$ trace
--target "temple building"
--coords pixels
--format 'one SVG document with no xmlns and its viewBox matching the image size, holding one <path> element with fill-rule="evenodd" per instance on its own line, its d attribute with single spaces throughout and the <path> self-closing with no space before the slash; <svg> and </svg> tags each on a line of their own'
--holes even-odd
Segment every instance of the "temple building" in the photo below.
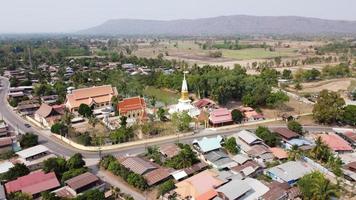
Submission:
<svg viewBox="0 0 356 200">
<path fill-rule="evenodd" d="M 191 117 L 195 117 L 199 115 L 200 114 L 200 110 L 194 106 L 189 98 L 188 87 L 186 79 L 186 73 L 188 72 L 184 72 L 184 78 L 182 84 L 181 93 L 181 97 L 178 101 L 178 104 L 172 105 L 169 110 L 169 114 L 172 114 L 178 112 L 178 113 L 183 112 L 187 112 Z"/>
</svg>

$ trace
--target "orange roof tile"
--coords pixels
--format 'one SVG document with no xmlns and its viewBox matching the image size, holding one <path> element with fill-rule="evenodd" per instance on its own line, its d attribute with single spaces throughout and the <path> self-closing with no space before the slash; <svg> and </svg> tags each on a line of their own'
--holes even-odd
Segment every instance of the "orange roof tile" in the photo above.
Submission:
<svg viewBox="0 0 356 200">
<path fill-rule="evenodd" d="M 343 139 L 339 136 L 335 134 L 331 133 L 329 134 L 320 134 L 320 136 L 323 142 L 329 146 L 332 150 L 337 151 L 352 151 L 352 147 Z"/>
<path fill-rule="evenodd" d="M 284 159 L 288 158 L 288 154 L 284 149 L 277 147 L 272 147 L 274 148 L 270 148 L 270 150 L 273 154 L 273 155 L 279 159 Z"/>
<path fill-rule="evenodd" d="M 134 97 L 130 98 L 126 98 L 119 102 L 117 106 L 118 111 L 122 114 L 124 114 L 130 111 L 140 110 L 144 110 L 146 108 L 146 104 L 144 99 L 140 97 Z"/>
</svg>

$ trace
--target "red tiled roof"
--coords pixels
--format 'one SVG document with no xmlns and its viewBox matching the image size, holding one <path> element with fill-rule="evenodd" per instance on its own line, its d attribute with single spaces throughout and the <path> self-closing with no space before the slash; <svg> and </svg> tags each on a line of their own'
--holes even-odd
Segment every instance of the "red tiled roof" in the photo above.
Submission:
<svg viewBox="0 0 356 200">
<path fill-rule="evenodd" d="M 217 192 L 213 189 L 210 190 L 196 197 L 196 200 L 208 200 L 212 199 L 217 196 Z"/>
<path fill-rule="evenodd" d="M 75 190 L 79 189 L 83 187 L 96 182 L 99 181 L 99 178 L 93 174 L 89 172 L 86 172 L 86 173 L 79 175 L 70 179 L 64 182 L 69 186 L 69 187 Z"/>
<path fill-rule="evenodd" d="M 194 103 L 195 107 L 198 107 L 196 108 L 200 109 L 209 105 L 213 105 L 217 104 L 213 101 L 209 99 L 205 98 L 203 99 L 201 99 Z"/>
<path fill-rule="evenodd" d="M 276 158 L 280 159 L 284 159 L 288 158 L 288 154 L 284 149 L 277 147 L 272 147 L 274 148 L 270 148 L 270 150 Z"/>
<path fill-rule="evenodd" d="M 214 109 L 210 114 L 210 118 L 209 116 L 210 121 L 214 124 L 224 123 L 228 122 L 232 122 L 232 117 L 231 113 L 228 109 L 224 108 Z"/>
<path fill-rule="evenodd" d="M 320 136 L 323 142 L 329 146 L 332 150 L 337 151 L 352 151 L 352 147 L 343 139 L 339 136 L 335 134 L 331 133 L 329 134 L 320 134 Z"/>
<path fill-rule="evenodd" d="M 271 130 L 276 133 L 282 137 L 283 138 L 288 140 L 290 139 L 300 137 L 298 136 L 301 136 L 296 133 L 292 131 L 287 128 L 275 128 Z"/>
<path fill-rule="evenodd" d="M 130 98 L 126 98 L 119 102 L 117 106 L 119 113 L 124 114 L 130 111 L 143 110 L 146 108 L 145 100 L 143 98 L 139 97 L 134 97 Z"/>
<path fill-rule="evenodd" d="M 5 184 L 5 186 L 7 193 L 16 192 L 20 191 L 24 193 L 27 193 L 31 195 L 37 194 L 44 191 L 50 190 L 56 188 L 60 186 L 60 184 L 54 172 L 51 172 L 46 174 L 42 171 L 37 171 L 32 173 L 25 176 L 20 177 L 15 180 L 9 182 Z"/>
<path fill-rule="evenodd" d="M 352 140 L 354 142 L 356 142 L 356 133 L 354 132 L 348 131 L 350 132 L 345 132 L 344 135 L 348 138 Z"/>
</svg>

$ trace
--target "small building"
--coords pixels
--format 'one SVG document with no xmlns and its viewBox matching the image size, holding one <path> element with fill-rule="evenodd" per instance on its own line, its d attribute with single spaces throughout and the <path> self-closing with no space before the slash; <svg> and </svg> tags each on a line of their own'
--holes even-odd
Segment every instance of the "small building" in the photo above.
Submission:
<svg viewBox="0 0 356 200">
<path fill-rule="evenodd" d="M 176 144 L 172 143 L 168 144 L 165 144 L 159 147 L 159 150 L 162 155 L 166 158 L 171 158 L 177 155 L 178 155 L 181 150 Z"/>
<path fill-rule="evenodd" d="M 146 104 L 144 98 L 138 97 L 134 97 L 130 98 L 126 98 L 121 101 L 117 104 L 117 109 L 120 115 L 121 116 L 125 116 L 128 118 L 141 119 L 145 116 Z"/>
<path fill-rule="evenodd" d="M 305 162 L 299 161 L 289 161 L 284 163 L 268 169 L 266 169 L 265 173 L 274 180 L 283 183 L 281 182 L 286 182 L 291 185 L 293 184 L 306 174 L 310 173 L 315 170 L 314 168 Z"/>
<path fill-rule="evenodd" d="M 233 137 L 237 138 L 235 139 L 240 139 L 250 146 L 258 144 L 262 144 L 263 142 L 263 140 L 259 138 L 259 137 L 249 131 L 245 130 L 241 130 L 243 131 L 240 131 L 236 134 L 233 135 Z"/>
<path fill-rule="evenodd" d="M 26 165 L 29 169 L 33 170 L 41 168 L 42 166 L 43 161 L 47 160 L 49 158 L 56 157 L 46 146 L 40 145 L 36 145 L 38 146 L 31 147 L 23 150 L 16 153 L 19 157 L 17 160 L 22 163 Z"/>
<path fill-rule="evenodd" d="M 45 191 L 49 191 L 57 188 L 61 185 L 60 184 L 54 172 L 51 172 L 46 174 L 42 171 L 37 171 L 24 176 L 20 177 L 15 180 L 5 183 L 5 187 L 7 194 L 9 194 L 13 192 L 21 192 L 26 193 L 34 197 L 35 198 L 39 197 L 40 193 Z"/>
<path fill-rule="evenodd" d="M 39 109 L 40 105 L 39 103 L 30 103 L 28 104 L 22 104 L 17 106 L 16 110 L 23 115 L 32 115 Z"/>
<path fill-rule="evenodd" d="M 323 142 L 327 145 L 335 152 L 341 153 L 346 152 L 352 152 L 353 150 L 353 149 L 349 144 L 348 142 L 347 142 L 339 136 L 338 135 L 333 133 L 328 133 L 330 134 L 321 134 L 317 135 L 320 136 Z"/>
<path fill-rule="evenodd" d="M 55 123 L 60 120 L 64 112 L 64 106 L 60 105 L 51 106 L 45 103 L 42 103 L 39 109 L 35 112 L 34 117 L 34 119 L 40 123 L 44 126 L 49 128 Z"/>
<path fill-rule="evenodd" d="M 225 183 L 225 181 L 218 178 L 219 174 L 210 170 L 206 170 L 204 171 L 199 173 L 189 178 L 175 184 L 176 185 L 176 189 L 174 190 L 180 199 L 192 198 L 193 199 L 210 199 L 214 198 L 217 194 L 216 190 L 214 189 Z"/>
<path fill-rule="evenodd" d="M 274 157 L 274 156 L 270 150 L 269 149 L 269 148 L 262 144 L 258 145 L 256 145 L 252 146 L 250 150 L 246 153 L 250 156 L 260 164 L 262 165 L 266 162 L 270 162 L 273 161 Z"/>
<path fill-rule="evenodd" d="M 0 163 L 0 174 L 6 173 L 10 168 L 14 167 L 14 164 L 12 162 L 8 161 L 4 161 Z"/>
<path fill-rule="evenodd" d="M 284 149 L 277 147 L 272 147 L 274 148 L 270 148 L 270 150 L 276 159 L 277 158 L 279 160 L 284 160 L 288 158 L 288 154 Z"/>
<path fill-rule="evenodd" d="M 265 200 L 288 200 L 289 195 L 288 195 L 290 187 L 291 186 L 287 183 L 280 183 L 276 181 L 273 181 L 272 183 L 268 185 L 268 186 L 270 190 L 262 196 L 262 199 Z M 289 199 L 293 199 L 295 198 L 291 198 Z"/>
<path fill-rule="evenodd" d="M 238 199 L 251 200 L 260 199 L 263 195 L 269 191 L 269 188 L 261 182 L 256 179 L 251 178 L 247 178 L 242 180 L 236 179 L 233 180 L 220 187 L 216 190 L 217 192 L 217 196 L 216 200 L 234 199 Z"/>
<path fill-rule="evenodd" d="M 55 104 L 58 100 L 58 95 L 50 95 L 48 96 L 43 96 L 40 98 L 42 103 L 46 104 L 51 105 Z"/>
<path fill-rule="evenodd" d="M 143 175 L 147 173 L 156 169 L 158 168 L 152 163 L 141 158 L 136 156 L 131 156 L 133 157 L 121 157 L 117 158 L 120 163 L 128 169 L 133 172 L 140 175 Z"/>
<path fill-rule="evenodd" d="M 96 188 L 97 188 L 103 184 L 97 176 L 89 172 L 87 172 L 80 175 L 74 177 L 66 181 L 65 180 L 65 184 L 73 190 L 74 190 L 76 194 L 78 194 L 86 191 L 95 187 Z"/>
<path fill-rule="evenodd" d="M 168 169 L 161 167 L 158 168 L 148 172 L 142 176 L 145 178 L 145 179 L 149 187 L 150 186 L 156 185 L 163 182 L 167 180 L 171 177 L 171 175 Z"/>
<path fill-rule="evenodd" d="M 233 160 L 225 153 L 220 150 L 214 150 L 216 151 L 211 151 L 205 154 L 204 155 L 205 161 L 210 165 L 219 170 L 228 169 L 229 169 L 237 165 L 237 163 Z"/>
<path fill-rule="evenodd" d="M 84 88 L 80 89 L 72 90 L 70 94 L 67 94 L 66 99 L 65 105 L 67 109 L 71 111 L 71 112 L 78 111 L 79 107 L 81 104 L 85 104 L 89 106 L 94 109 L 99 108 L 108 107 L 106 106 L 111 106 L 111 98 L 118 95 L 116 88 L 111 86 L 112 85 L 104 85 L 102 86 L 96 86 L 88 88 Z"/>
<path fill-rule="evenodd" d="M 222 141 L 223 143 L 223 138 L 219 135 L 215 137 L 206 138 L 208 137 L 203 137 L 203 138 L 199 140 L 195 140 L 192 142 L 194 147 L 200 152 L 204 154 L 214 150 L 220 149 L 221 147 Z"/>
<path fill-rule="evenodd" d="M 242 106 L 238 108 L 242 113 L 244 116 L 244 120 L 245 122 L 258 121 L 263 120 L 266 118 L 261 114 L 256 112 L 253 108 L 249 107 L 244 107 Z"/>
<path fill-rule="evenodd" d="M 248 160 L 243 163 L 238 165 L 239 166 L 232 167 L 231 170 L 234 174 L 239 174 L 243 177 L 255 177 L 263 172 L 263 168 L 256 162 L 252 160 Z"/>
<path fill-rule="evenodd" d="M 296 133 L 295 132 L 290 130 L 287 128 L 276 128 L 272 129 L 273 132 L 277 134 L 284 140 L 286 141 L 287 140 L 296 139 L 300 137 L 300 135 Z"/>
<path fill-rule="evenodd" d="M 12 150 L 13 148 L 13 140 L 15 140 L 11 137 L 3 137 L 1 138 L 0 139 L 0 153 L 4 153 Z"/>
<path fill-rule="evenodd" d="M 208 110 L 212 109 L 217 108 L 217 106 L 215 102 L 209 99 L 205 98 L 204 99 L 200 99 L 197 101 L 193 103 L 195 107 L 197 107 L 199 109 L 204 109 Z"/>
<path fill-rule="evenodd" d="M 1 122 L 3 123 L 0 123 L 0 137 L 4 137 L 8 136 L 9 127 L 5 122 Z"/>
<path fill-rule="evenodd" d="M 342 170 L 345 178 L 346 179 L 350 181 L 355 182 L 356 180 L 356 161 L 352 161 L 354 162 L 351 162 L 345 165 Z"/>
<path fill-rule="evenodd" d="M 228 125 L 233 123 L 231 112 L 228 109 L 224 108 L 219 108 L 214 110 L 210 113 L 209 120 L 210 124 L 213 126 L 219 126 Z"/>
</svg>

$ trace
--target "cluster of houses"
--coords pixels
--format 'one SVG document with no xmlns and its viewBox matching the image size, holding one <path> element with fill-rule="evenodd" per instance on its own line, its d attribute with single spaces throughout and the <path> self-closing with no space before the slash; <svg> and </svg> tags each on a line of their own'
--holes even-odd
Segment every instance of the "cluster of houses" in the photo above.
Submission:
<svg viewBox="0 0 356 200">
<path fill-rule="evenodd" d="M 41 193 L 45 191 L 50 191 L 60 197 L 73 198 L 87 190 L 96 188 L 102 190 L 106 189 L 106 185 L 95 175 L 89 172 L 84 173 L 67 180 L 62 185 L 54 172 L 45 173 L 42 169 L 44 161 L 50 158 L 57 157 L 57 155 L 46 147 L 42 145 L 38 145 L 33 147 L 32 147 L 16 152 L 16 157 L 8 161 L 0 163 L 0 174 L 5 173 L 17 163 L 21 163 L 25 165 L 30 169 L 31 173 L 27 175 L 19 177 L 14 180 L 6 182 L 5 184 L 0 186 L 0 199 L 6 199 L 6 195 L 15 192 L 21 192 L 29 194 L 34 198 L 40 197 Z"/>
<path fill-rule="evenodd" d="M 121 67 L 127 74 L 134 75 L 148 75 L 152 73 L 152 69 L 151 69 L 147 66 L 138 66 L 134 64 L 130 63 L 124 63 L 126 64 L 122 64 Z M 172 74 L 175 70 L 176 69 L 165 67 L 160 67 L 154 70 L 159 71 L 160 71 L 165 74 Z"/>
<path fill-rule="evenodd" d="M 232 135 L 235 139 L 240 152 L 235 155 L 229 154 L 224 147 L 225 137 L 219 135 L 214 137 L 205 137 L 192 141 L 192 148 L 201 161 L 189 168 L 177 170 L 161 166 L 153 160 L 150 160 L 143 156 L 126 156 L 117 158 L 120 163 L 130 170 L 143 176 L 147 182 L 149 186 L 155 186 L 169 179 L 174 180 L 176 188 L 162 198 L 169 199 L 169 195 L 174 195 L 179 199 L 208 199 L 212 200 L 235 199 L 262 199 L 271 200 L 294 199 L 301 195 L 296 183 L 301 177 L 314 171 L 319 171 L 330 176 L 332 172 L 311 159 L 304 157 L 299 160 L 288 160 L 288 151 L 293 145 L 297 145 L 301 150 L 310 150 L 315 144 L 316 138 L 320 136 L 322 140 L 335 154 L 342 155 L 352 155 L 354 151 L 354 147 L 339 134 L 343 134 L 346 137 L 355 139 L 356 133 L 348 131 L 344 133 L 334 132 L 319 134 L 312 134 L 314 138 L 306 138 L 286 128 L 271 128 L 271 132 L 278 135 L 282 140 L 282 144 L 277 147 L 270 147 L 267 145 L 251 131 L 245 130 L 240 131 Z M 353 158 L 348 161 L 344 161 L 343 170 L 345 180 L 354 184 L 356 180 L 356 163 Z M 180 148 L 175 144 L 167 144 L 159 147 L 159 151 L 161 155 L 161 160 L 169 159 L 179 154 Z M 273 165 L 269 168 L 269 163 L 278 163 Z M 268 177 L 269 181 L 260 176 Z"/>
</svg>

